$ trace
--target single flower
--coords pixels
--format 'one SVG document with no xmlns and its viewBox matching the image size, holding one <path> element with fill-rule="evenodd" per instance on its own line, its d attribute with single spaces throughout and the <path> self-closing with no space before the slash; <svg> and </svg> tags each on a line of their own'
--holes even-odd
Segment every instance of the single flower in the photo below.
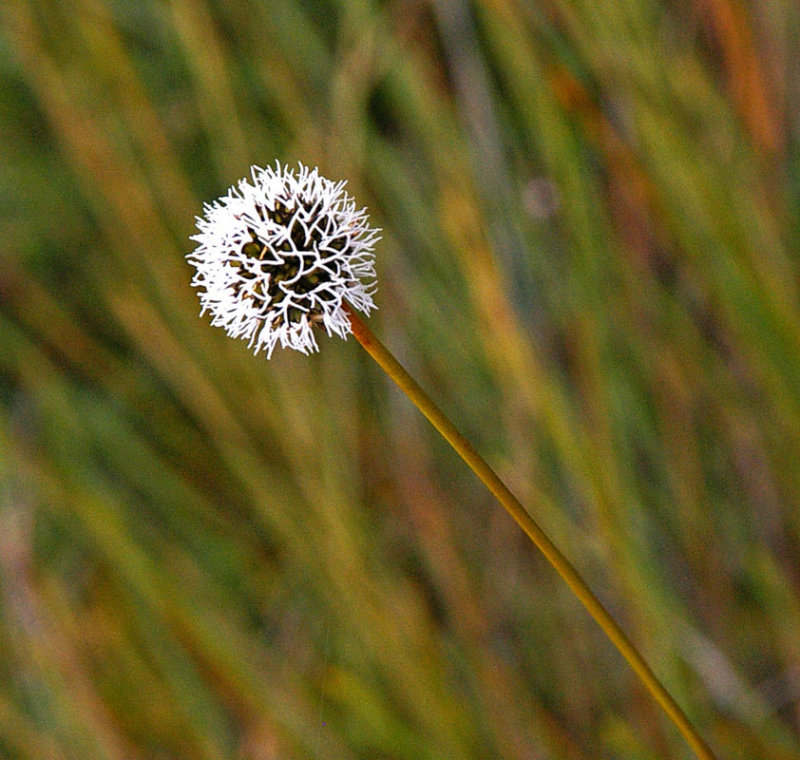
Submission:
<svg viewBox="0 0 800 760">
<path fill-rule="evenodd" d="M 319 175 L 318 170 L 299 165 L 296 171 L 276 163 L 275 168 L 251 168 L 252 183 L 244 178 L 221 199 L 204 205 L 204 216 L 196 218 L 199 233 L 190 238 L 199 244 L 186 258 L 197 269 L 191 283 L 198 288 L 202 312 L 210 311 L 213 325 L 224 327 L 229 336 L 247 339 L 257 354 L 263 348 L 269 358 L 277 344 L 309 353 L 318 349 L 312 325 L 321 325 L 329 335 L 336 334 L 345 339 L 352 329 L 343 305 L 345 301 L 366 314 L 375 307 L 372 297 L 376 289 L 373 248 L 380 230 L 370 227 L 366 209 L 358 210 L 353 199 L 344 191 L 345 181 L 335 183 Z"/>
<path fill-rule="evenodd" d="M 257 351 L 264 348 L 269 358 L 277 343 L 306 353 L 318 349 L 312 328 L 315 323 L 344 338 L 351 332 L 367 352 L 428 419 L 506 509 L 584 605 L 686 739 L 700 760 L 714 760 L 714 755 L 622 629 L 571 564 L 504 483 L 355 312 L 356 308 L 368 314 L 375 307 L 372 298 L 376 288 L 373 249 L 379 230 L 370 227 L 365 209 L 357 210 L 354 201 L 344 191 L 345 182 L 333 183 L 301 165 L 296 173 L 277 163 L 275 169 L 252 167 L 252 184 L 244 179 L 219 200 L 204 207 L 205 217 L 196 219 L 200 233 L 191 238 L 200 244 L 187 258 L 198 269 L 192 283 L 199 288 L 202 309 L 211 311 L 214 325 L 224 326 L 230 336 L 248 338 Z"/>
</svg>

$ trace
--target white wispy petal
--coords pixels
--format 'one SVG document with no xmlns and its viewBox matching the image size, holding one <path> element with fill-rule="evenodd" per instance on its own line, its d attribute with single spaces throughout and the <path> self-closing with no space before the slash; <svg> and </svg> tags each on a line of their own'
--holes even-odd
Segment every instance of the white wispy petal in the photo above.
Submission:
<svg viewBox="0 0 800 760">
<path fill-rule="evenodd" d="M 358 209 L 353 199 L 344 191 L 345 181 L 332 182 L 300 163 L 296 171 L 277 163 L 274 168 L 251 168 L 251 181 L 243 179 L 219 200 L 204 205 L 204 216 L 196 218 L 199 233 L 190 238 L 199 244 L 186 258 L 197 269 L 191 284 L 197 287 L 203 313 L 210 312 L 213 325 L 223 327 L 231 337 L 246 339 L 256 352 L 265 351 L 268 359 L 277 345 L 308 353 L 318 349 L 312 325 L 321 324 L 328 334 L 346 338 L 352 328 L 342 305 L 345 300 L 365 314 L 376 308 L 372 298 L 376 289 L 373 249 L 381 231 L 370 226 L 366 209 Z"/>
</svg>

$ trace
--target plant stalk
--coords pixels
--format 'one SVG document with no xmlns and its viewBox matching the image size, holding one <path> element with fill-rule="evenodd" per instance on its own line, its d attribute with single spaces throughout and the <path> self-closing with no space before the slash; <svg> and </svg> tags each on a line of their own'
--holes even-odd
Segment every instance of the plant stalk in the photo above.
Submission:
<svg viewBox="0 0 800 760">
<path fill-rule="evenodd" d="M 657 678 L 626 634 L 594 594 L 570 562 L 555 545 L 491 468 L 383 344 L 375 336 L 348 303 L 344 307 L 348 315 L 354 336 L 368 353 L 400 388 L 482 481 L 542 553 L 588 611 L 683 736 L 700 760 L 715 760 L 713 753 L 691 724 L 684 712 Z"/>
</svg>

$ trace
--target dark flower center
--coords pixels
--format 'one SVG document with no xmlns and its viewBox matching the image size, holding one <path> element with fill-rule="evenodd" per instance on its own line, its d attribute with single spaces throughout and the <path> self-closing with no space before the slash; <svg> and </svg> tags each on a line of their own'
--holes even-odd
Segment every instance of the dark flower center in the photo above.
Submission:
<svg viewBox="0 0 800 760">
<path fill-rule="evenodd" d="M 299 202 L 304 211 L 302 224 L 296 212 L 298 206 L 277 200 L 273 210 L 259 205 L 256 210 L 263 221 L 267 218 L 285 227 L 291 226 L 288 239 L 276 246 L 266 244 L 252 228 L 248 229 L 250 240 L 242 245 L 241 252 L 246 257 L 259 260 L 279 259 L 280 263 L 269 264 L 260 272 L 245 271 L 240 267 L 239 279 L 233 286 L 236 297 L 251 298 L 251 293 L 262 298 L 271 306 L 279 307 L 290 294 L 293 306 L 285 311 L 285 317 L 291 323 L 298 323 L 305 313 L 311 322 L 323 312 L 321 301 L 331 301 L 332 295 L 328 289 L 319 289 L 341 273 L 341 263 L 336 260 L 326 262 L 325 267 L 317 264 L 323 241 L 322 225 L 329 227 L 334 222 L 316 215 L 317 204 L 306 201 Z M 348 241 L 344 234 L 328 241 L 327 247 L 338 252 L 344 250 Z M 284 316 L 278 316 L 273 325 L 278 326 L 283 322 Z M 249 287 L 243 292 L 246 283 Z"/>
</svg>

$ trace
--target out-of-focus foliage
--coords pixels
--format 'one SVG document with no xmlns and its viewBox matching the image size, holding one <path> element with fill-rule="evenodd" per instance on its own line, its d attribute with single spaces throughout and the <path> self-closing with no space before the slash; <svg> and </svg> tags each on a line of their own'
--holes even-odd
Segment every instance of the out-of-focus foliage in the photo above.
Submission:
<svg viewBox="0 0 800 760">
<path fill-rule="evenodd" d="M 354 342 L 324 339 L 314 357 L 278 351 L 269 363 L 200 318 L 185 261 L 195 213 L 256 164 L 301 160 L 341 179 L 381 228 L 379 311 L 370 324 L 473 440 L 582 571 L 722 758 L 778 760 L 800 757 L 800 307 L 798 303 L 800 14 L 794 1 L 543 0 L 4 0 L 0 15 L 0 757 L 13 759 L 426 758 L 678 758 L 690 752 L 588 617 L 503 512 Z"/>
</svg>

